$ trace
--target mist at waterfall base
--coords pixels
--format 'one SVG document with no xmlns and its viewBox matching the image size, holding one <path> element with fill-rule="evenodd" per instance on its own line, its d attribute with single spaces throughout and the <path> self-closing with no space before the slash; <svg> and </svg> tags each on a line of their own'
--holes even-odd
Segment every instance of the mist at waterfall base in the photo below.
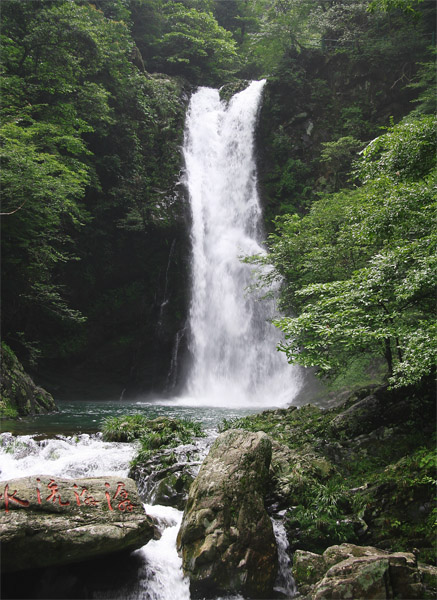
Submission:
<svg viewBox="0 0 437 600">
<path fill-rule="evenodd" d="M 262 246 L 262 214 L 257 186 L 254 139 L 256 123 L 265 81 L 253 81 L 245 90 L 234 96 L 228 104 L 220 100 L 219 90 L 200 88 L 192 97 L 187 115 L 184 148 L 185 172 L 184 182 L 188 192 L 191 211 L 192 274 L 189 322 L 189 349 L 192 358 L 183 395 L 167 402 L 183 405 L 269 407 L 289 405 L 301 387 L 300 370 L 288 364 L 284 354 L 276 350 L 280 336 L 270 321 L 275 315 L 275 299 L 266 298 L 266 290 L 256 291 L 253 267 L 241 258 L 266 253 Z"/>
<path fill-rule="evenodd" d="M 272 407 L 290 405 L 302 385 L 299 371 L 287 364 L 285 356 L 277 351 L 278 333 L 268 320 L 274 316 L 274 302 L 248 290 L 253 283 L 253 268 L 240 257 L 263 253 L 260 203 L 258 198 L 254 154 L 254 133 L 264 82 L 252 82 L 227 105 L 221 101 L 217 90 L 202 87 L 193 95 L 188 112 L 184 148 L 186 186 L 189 194 L 192 220 L 192 298 L 189 319 L 190 352 L 192 357 L 184 393 L 171 399 L 153 398 L 104 402 L 79 401 L 59 402 L 60 413 L 3 422 L 0 437 L 0 480 L 43 473 L 65 477 L 87 477 L 103 475 L 127 476 L 130 462 L 136 451 L 135 444 L 104 442 L 100 433 L 102 421 L 109 416 L 140 414 L 153 418 L 160 416 L 188 418 L 201 422 L 208 435 L 206 440 L 199 441 L 199 453 L 205 455 L 221 421 Z M 180 511 L 169 507 L 146 505 L 146 510 L 158 520 L 162 535 L 130 555 L 109 557 L 87 563 L 57 567 L 15 576 L 3 583 L 9 598 L 92 598 L 130 600 L 190 600 L 189 581 L 183 576 L 181 560 L 176 551 L 176 537 L 182 516 Z M 293 597 L 295 593 L 290 567 L 285 531 L 280 520 L 274 519 L 273 524 L 278 546 L 280 569 L 277 585 L 281 597 Z M 239 596 L 230 596 L 225 600 L 244 600 Z"/>
</svg>

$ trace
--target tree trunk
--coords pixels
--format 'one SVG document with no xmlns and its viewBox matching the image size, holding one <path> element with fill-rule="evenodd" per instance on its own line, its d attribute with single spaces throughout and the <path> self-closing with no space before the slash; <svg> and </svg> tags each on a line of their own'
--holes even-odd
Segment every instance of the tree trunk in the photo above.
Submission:
<svg viewBox="0 0 437 600">
<path fill-rule="evenodd" d="M 387 362 L 389 376 L 393 376 L 393 360 L 391 347 L 390 338 L 386 338 L 385 341 L 385 358 Z"/>
</svg>

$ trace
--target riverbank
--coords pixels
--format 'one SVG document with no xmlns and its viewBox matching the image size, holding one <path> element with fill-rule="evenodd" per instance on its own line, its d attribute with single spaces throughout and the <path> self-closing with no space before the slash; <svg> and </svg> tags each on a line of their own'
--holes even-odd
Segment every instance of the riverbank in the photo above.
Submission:
<svg viewBox="0 0 437 600">
<path fill-rule="evenodd" d="M 269 410 L 257 413 L 223 409 L 197 408 L 198 421 L 212 433 L 210 441 L 217 436 L 217 428 L 221 431 L 235 429 L 265 433 L 271 441 L 272 454 L 264 502 L 270 516 L 280 519 L 285 528 L 290 553 L 319 562 L 322 553 L 339 544 L 351 544 L 359 548 L 373 546 L 373 559 L 389 564 L 389 553 L 406 552 L 421 563 L 435 565 L 435 412 L 434 392 L 430 381 L 419 387 L 392 392 L 383 386 L 373 386 L 350 392 L 336 399 L 337 406 L 326 410 L 313 405 Z M 2 479 L 42 472 L 69 477 L 104 475 L 135 476 L 139 489 L 154 494 L 150 481 L 153 469 L 153 486 L 160 481 L 155 462 L 163 472 L 173 476 L 165 481 L 166 491 L 159 498 L 174 498 L 180 510 L 185 501 L 179 490 L 171 494 L 171 481 L 177 482 L 176 467 L 185 460 L 195 462 L 195 476 L 210 443 L 202 437 L 202 450 L 181 446 L 182 454 L 178 454 L 179 448 L 158 448 L 156 454 L 148 452 L 144 466 L 129 470 L 131 462 L 140 449 L 139 442 L 104 442 L 100 434 L 82 434 L 38 440 L 33 436 L 14 436 L 4 433 L 2 437 Z M 130 562 L 124 557 L 107 557 L 106 565 L 126 564 L 120 585 L 112 577 L 102 584 L 103 566 L 97 561 L 62 568 L 63 584 L 59 586 L 53 573 L 46 571 L 44 577 L 52 582 L 54 596 L 47 596 L 47 588 L 42 583 L 42 572 L 32 572 L 32 579 L 42 585 L 33 588 L 33 596 L 23 595 L 17 587 L 10 598 L 75 597 L 126 598 L 125 591 L 135 589 L 132 598 L 149 598 L 146 592 L 138 592 L 139 573 L 147 569 L 147 551 L 133 554 Z M 193 408 L 164 405 L 117 403 L 117 415 L 149 412 L 149 416 L 160 420 L 164 411 L 170 417 L 193 414 Z M 294 572 L 299 589 L 313 598 L 311 590 L 318 583 L 295 563 Z M 179 509 L 163 528 L 176 527 L 183 515 Z M 77 582 L 68 592 L 62 587 L 70 579 Z M 108 417 L 109 407 L 101 403 L 96 403 Z M 102 418 L 89 414 L 100 429 Z M 139 578 L 147 589 L 149 578 Z M 434 587 L 428 582 L 427 598 Z M 422 578 L 416 566 L 413 573 Z M 379 553 L 387 552 L 382 559 Z M 11 594 L 10 584 L 6 591 Z"/>
</svg>

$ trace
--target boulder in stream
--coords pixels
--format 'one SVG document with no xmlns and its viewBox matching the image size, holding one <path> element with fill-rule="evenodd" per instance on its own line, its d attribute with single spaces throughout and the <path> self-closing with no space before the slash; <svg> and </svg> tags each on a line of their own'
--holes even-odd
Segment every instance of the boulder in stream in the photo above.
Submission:
<svg viewBox="0 0 437 600">
<path fill-rule="evenodd" d="M 41 475 L 0 482 L 0 536 L 2 548 L 2 571 L 15 571 L 72 563 L 82 561 L 116 552 L 134 550 L 142 546 L 155 536 L 156 529 L 152 521 L 146 514 L 137 493 L 135 482 L 128 478 L 102 477 L 66 479 Z"/>
<path fill-rule="evenodd" d="M 264 497 L 268 480 L 272 449 L 270 438 L 263 432 L 254 433 L 241 430 L 228 430 L 217 438 L 191 487 L 178 539 L 178 547 L 182 552 L 184 573 L 190 577 L 191 594 L 195 597 L 209 597 L 229 593 L 241 593 L 252 598 L 267 598 L 271 596 L 277 568 L 277 550 L 272 524 L 264 507 Z"/>
</svg>

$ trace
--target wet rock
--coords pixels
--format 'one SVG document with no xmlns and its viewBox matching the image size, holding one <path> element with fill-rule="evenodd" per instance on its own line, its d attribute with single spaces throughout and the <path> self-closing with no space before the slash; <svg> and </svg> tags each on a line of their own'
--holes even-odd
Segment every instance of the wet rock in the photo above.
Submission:
<svg viewBox="0 0 437 600">
<path fill-rule="evenodd" d="M 387 558 L 379 557 L 364 557 L 358 558 L 347 559 L 334 566 L 327 572 L 325 576 L 315 587 L 311 595 L 311 599 L 318 600 L 336 598 L 350 598 L 383 599 L 388 598 L 387 591 L 389 580 L 389 563 Z"/>
<path fill-rule="evenodd" d="M 192 445 L 190 450 L 186 447 L 174 449 L 159 451 L 140 463 L 131 468 L 129 475 L 137 482 L 139 495 L 144 502 L 151 504 L 158 504 L 184 510 L 188 496 L 189 489 L 201 465 L 199 449 Z"/>
<path fill-rule="evenodd" d="M 333 431 L 339 434 L 343 434 L 349 436 L 355 436 L 369 432 L 381 425 L 384 415 L 383 399 L 378 398 L 374 395 L 369 395 L 356 403 L 333 419 L 331 423 L 331 427 Z"/>
<path fill-rule="evenodd" d="M 0 482 L 0 527 L 2 547 L 2 571 L 15 571 L 78 562 L 120 551 L 130 551 L 142 546 L 155 536 L 156 530 L 152 521 L 146 514 L 137 493 L 134 481 L 128 478 L 103 477 L 72 479 L 62 479 L 41 475 Z"/>
<path fill-rule="evenodd" d="M 316 584 L 321 579 L 322 579 L 326 571 L 326 564 L 323 556 L 321 555 L 306 551 L 300 550 L 296 550 L 293 555 L 293 575 L 296 582 L 298 582 L 301 593 L 306 593 L 310 586 Z"/>
<path fill-rule="evenodd" d="M 57 411 L 58 410 L 53 398 L 46 390 L 36 385 L 28 374 L 24 371 L 23 367 L 13 352 L 6 344 L 2 343 L 0 352 L 1 356 L 0 364 L 1 368 L 0 401 L 0 415 L 11 418 L 33 414 L 37 414 Z"/>
<path fill-rule="evenodd" d="M 388 386 L 369 386 L 353 392 L 346 403 L 345 409 L 332 419 L 330 427 L 332 433 L 344 438 L 351 438 L 367 434 L 383 426 L 393 427 L 395 425 L 404 423 L 415 416 L 416 407 L 426 403 L 429 395 L 432 404 L 434 405 L 435 394 L 432 389 L 428 389 L 424 381 L 423 389 L 410 386 L 397 390 L 388 390 Z M 351 406 L 347 407 L 350 402 L 354 402 Z"/>
<path fill-rule="evenodd" d="M 237 81 L 225 84 L 221 87 L 219 91 L 221 100 L 229 103 L 232 97 L 236 94 L 242 91 L 247 88 L 251 81 L 245 80 L 237 80 Z"/>
<path fill-rule="evenodd" d="M 271 597 L 277 568 L 277 550 L 272 524 L 264 508 L 264 496 L 267 484 L 271 457 L 271 441 L 264 432 L 255 433 L 239 430 L 228 430 L 217 438 L 192 485 L 178 538 L 178 547 L 182 552 L 184 573 L 190 577 L 192 595 L 199 597 L 209 597 L 229 593 L 241 593 L 253 598 Z"/>
<path fill-rule="evenodd" d="M 414 600 L 423 598 L 425 590 L 415 556 L 410 553 L 391 553 L 369 546 L 358 546 L 351 544 L 342 544 L 328 548 L 322 555 L 299 551 L 295 552 L 293 571 L 296 583 L 301 594 L 308 600 L 318 600 L 334 598 L 355 598 L 378 599 L 394 598 Z"/>
</svg>

